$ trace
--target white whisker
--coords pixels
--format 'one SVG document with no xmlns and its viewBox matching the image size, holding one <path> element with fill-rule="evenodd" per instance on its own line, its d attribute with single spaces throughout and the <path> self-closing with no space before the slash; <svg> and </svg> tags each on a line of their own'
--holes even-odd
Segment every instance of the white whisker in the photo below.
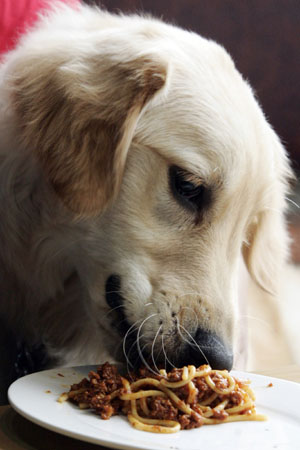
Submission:
<svg viewBox="0 0 300 450">
<path fill-rule="evenodd" d="M 138 322 L 140 322 L 141 319 L 139 319 L 132 325 L 130 327 L 127 331 L 123 339 L 123 353 L 126 359 L 127 364 L 127 368 L 129 364 L 133 369 L 133 365 L 130 362 L 127 356 L 126 351 L 126 340 L 128 336 L 131 332 L 132 328 L 135 327 Z"/>
<path fill-rule="evenodd" d="M 130 347 L 127 354 L 129 360 L 130 354 L 135 345 L 137 345 L 137 338 L 136 338 Z M 141 335 L 140 338 L 143 338 L 144 336 L 145 335 Z"/>
<path fill-rule="evenodd" d="M 195 328 L 197 329 L 199 324 L 199 320 L 197 314 L 196 314 L 194 309 L 190 307 L 184 306 L 179 308 L 182 309 L 180 310 L 187 309 L 191 310 L 193 314 L 192 316 L 195 321 L 196 325 Z"/>
<path fill-rule="evenodd" d="M 118 305 L 120 306 L 117 306 L 109 310 L 109 311 L 104 315 L 107 316 L 111 313 L 117 309 L 125 307 L 122 305 Z"/>
<path fill-rule="evenodd" d="M 133 366 L 130 362 L 130 354 L 135 345 L 136 347 L 137 345 L 137 338 L 136 338 L 130 347 L 128 352 L 127 354 L 127 358 L 128 358 L 126 362 L 126 367 L 127 371 L 132 381 L 132 376 L 130 374 L 129 367 L 129 363 L 134 370 L 134 363 Z M 136 358 L 134 361 L 135 364 L 136 360 Z M 141 337 L 142 338 L 144 335 L 141 336 Z"/>
<path fill-rule="evenodd" d="M 177 322 L 179 327 L 183 329 L 185 332 L 190 338 L 192 340 L 194 344 L 198 349 L 201 354 L 204 358 L 208 365 L 209 365 L 209 362 L 205 354 L 199 345 L 195 340 L 191 334 L 186 330 L 184 326 L 183 326 Z M 184 339 L 181 333 L 178 327 L 178 331 L 182 338 Z M 191 345 L 191 344 L 188 340 L 189 345 Z"/>
<path fill-rule="evenodd" d="M 195 344 L 184 337 L 178 327 L 178 332 L 183 341 L 185 342 L 192 347 L 197 348 L 197 346 Z"/>
<path fill-rule="evenodd" d="M 137 347 L 140 359 L 147 368 L 149 370 L 153 373 L 156 374 L 156 373 L 149 365 L 145 359 L 142 353 L 140 346 L 140 333 L 143 325 L 151 318 L 159 314 L 155 313 L 153 314 L 152 314 L 145 319 L 143 321 L 139 327 L 138 329 L 137 338 Z"/>
<path fill-rule="evenodd" d="M 286 200 L 295 206 L 299 209 L 300 209 L 300 207 L 296 202 L 291 199 L 287 197 L 286 196 Z"/>
<path fill-rule="evenodd" d="M 158 373 L 159 371 L 159 370 L 157 366 L 156 365 L 154 355 L 154 349 L 156 340 L 162 327 L 162 325 L 161 324 L 157 331 L 155 335 L 154 339 L 152 343 L 151 350 L 151 358 L 153 362 L 154 367 L 157 371 Z"/>
<path fill-rule="evenodd" d="M 167 354 L 165 350 L 163 338 L 163 333 L 161 337 L 162 344 L 162 348 L 165 359 L 165 369 L 166 367 L 166 362 L 167 362 L 174 368 L 175 368 L 174 364 L 171 362 L 167 356 Z"/>
</svg>

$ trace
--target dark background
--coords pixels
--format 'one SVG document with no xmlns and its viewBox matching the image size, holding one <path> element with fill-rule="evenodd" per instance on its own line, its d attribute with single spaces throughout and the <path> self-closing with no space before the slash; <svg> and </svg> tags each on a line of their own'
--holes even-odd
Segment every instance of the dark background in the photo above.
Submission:
<svg viewBox="0 0 300 450">
<path fill-rule="evenodd" d="M 204 36 L 215 40 L 223 45 L 230 53 L 240 71 L 253 87 L 268 119 L 278 133 L 289 153 L 295 169 L 300 169 L 300 119 L 299 115 L 300 93 L 300 0 L 160 0 L 85 0 L 91 4 L 98 4 L 113 12 L 124 11 L 144 11 L 188 29 L 195 31 Z"/>
</svg>

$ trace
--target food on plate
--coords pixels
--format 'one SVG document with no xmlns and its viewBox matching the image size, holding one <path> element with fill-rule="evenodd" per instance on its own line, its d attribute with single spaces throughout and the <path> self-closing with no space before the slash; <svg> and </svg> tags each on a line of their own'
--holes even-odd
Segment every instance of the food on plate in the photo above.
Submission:
<svg viewBox="0 0 300 450">
<path fill-rule="evenodd" d="M 244 421 L 253 420 L 257 421 L 266 420 L 266 416 L 256 413 L 254 393 L 250 387 L 250 381 L 242 381 L 233 376 L 226 370 L 214 370 L 208 365 L 203 365 L 197 368 L 191 365 L 180 368 L 174 368 L 168 373 L 163 369 L 156 372 L 144 367 L 140 369 L 138 374 L 129 373 L 128 379 L 118 373 L 117 367 L 107 362 L 98 367 L 96 371 L 89 372 L 88 377 L 78 383 L 71 386 L 70 391 L 61 395 L 57 401 L 61 402 L 68 400 L 76 404 L 83 409 L 90 408 L 103 419 L 109 419 L 112 415 L 121 414 L 126 414 L 131 424 L 139 430 L 161 433 L 173 433 L 183 429 L 190 429 L 199 427 L 203 425 L 217 424 L 236 421 Z"/>
</svg>

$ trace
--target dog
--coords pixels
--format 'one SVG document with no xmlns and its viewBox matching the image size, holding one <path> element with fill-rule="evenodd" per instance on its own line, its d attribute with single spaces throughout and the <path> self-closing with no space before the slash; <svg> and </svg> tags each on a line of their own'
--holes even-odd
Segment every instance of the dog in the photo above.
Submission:
<svg viewBox="0 0 300 450">
<path fill-rule="evenodd" d="M 228 53 L 217 43 L 151 17 L 139 15 L 116 15 L 85 5 L 73 9 L 61 5 L 46 14 L 5 58 L 0 69 L 0 174 L 1 198 L 0 247 L 1 317 L 30 346 L 43 343 L 53 365 L 88 364 L 107 360 L 126 362 L 129 369 L 145 363 L 154 371 L 159 365 L 172 366 L 209 363 L 214 368 L 231 369 L 238 353 L 241 331 L 239 325 L 238 278 L 241 256 L 255 282 L 269 292 L 276 292 L 279 276 L 288 257 L 289 240 L 284 217 L 289 181 L 293 176 L 285 149 L 266 119 L 251 88 L 238 71 Z"/>
</svg>

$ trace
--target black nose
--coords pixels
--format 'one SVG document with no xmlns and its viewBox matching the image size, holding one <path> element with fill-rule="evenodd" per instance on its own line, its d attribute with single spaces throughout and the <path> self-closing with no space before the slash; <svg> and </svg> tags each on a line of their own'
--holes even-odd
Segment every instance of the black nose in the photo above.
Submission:
<svg viewBox="0 0 300 450">
<path fill-rule="evenodd" d="M 194 365 L 197 367 L 203 364 L 209 364 L 212 368 L 221 370 L 224 369 L 231 370 L 233 363 L 233 354 L 231 349 L 227 347 L 221 338 L 216 334 L 209 331 L 198 328 L 194 337 L 194 343 L 192 340 L 184 349 L 180 355 L 178 363 L 181 366 L 189 364 Z"/>
</svg>

